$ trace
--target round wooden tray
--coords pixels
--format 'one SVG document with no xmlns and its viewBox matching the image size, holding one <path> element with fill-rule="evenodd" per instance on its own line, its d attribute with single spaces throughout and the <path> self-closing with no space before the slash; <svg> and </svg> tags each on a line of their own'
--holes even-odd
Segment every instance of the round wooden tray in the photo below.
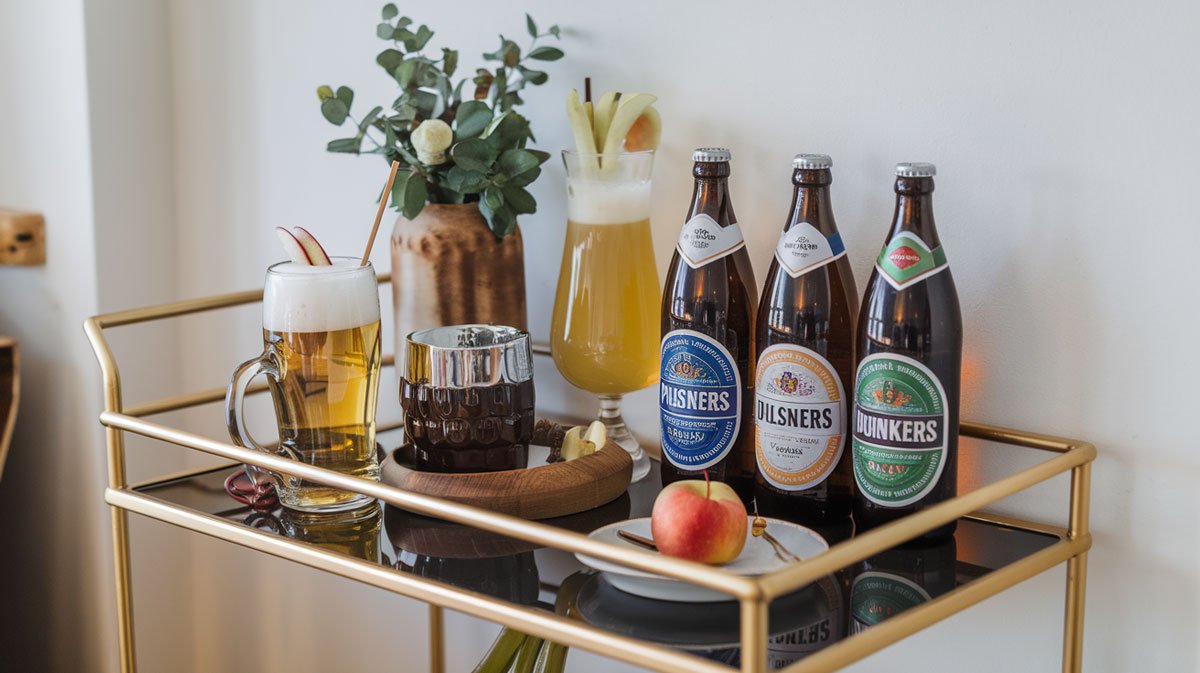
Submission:
<svg viewBox="0 0 1200 673">
<path fill-rule="evenodd" d="M 398 460 L 404 448 L 396 449 L 382 464 L 382 481 L 398 488 L 529 519 L 545 519 L 575 514 L 612 502 L 628 489 L 632 474 L 632 461 L 628 453 L 610 440 L 595 453 L 571 461 L 548 464 L 544 463 L 547 450 L 530 446 L 530 466 L 525 469 L 480 473 L 442 473 L 418 471 Z"/>
</svg>

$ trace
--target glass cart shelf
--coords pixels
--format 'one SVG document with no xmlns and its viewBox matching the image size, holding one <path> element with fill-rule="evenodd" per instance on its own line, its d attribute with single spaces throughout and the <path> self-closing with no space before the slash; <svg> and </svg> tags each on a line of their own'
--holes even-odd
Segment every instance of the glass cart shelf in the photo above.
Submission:
<svg viewBox="0 0 1200 673">
<path fill-rule="evenodd" d="M 997 444 L 1048 452 L 1049 458 L 892 524 L 852 537 L 849 530 L 820 530 L 831 543 L 829 552 L 762 577 L 746 578 L 716 568 L 588 539 L 585 533 L 612 520 L 647 515 L 660 481 L 654 472 L 612 504 L 581 514 L 548 521 L 530 521 L 406 491 L 246 449 L 148 420 L 150 416 L 224 400 L 224 389 L 209 389 L 135 405 L 123 403 L 118 366 L 103 332 L 108 329 L 261 302 L 261 291 L 249 291 L 101 315 L 84 323 L 103 372 L 109 481 L 104 497 L 111 506 L 122 672 L 136 671 L 127 514 L 133 512 L 428 603 L 432 673 L 445 671 L 441 610 L 446 608 L 656 671 L 708 673 L 786 671 L 797 673 L 832 672 L 1059 564 L 1067 563 L 1062 669 L 1080 672 L 1087 554 L 1090 468 L 1097 452 L 1090 443 L 969 422 L 961 423 L 961 435 Z M 225 496 L 221 482 L 240 462 L 376 497 L 384 507 L 354 515 L 346 524 L 332 528 L 286 513 L 254 513 Z M 575 553 L 689 582 L 727 594 L 731 600 L 698 610 L 622 594 L 598 575 L 581 576 Z M 131 485 L 126 480 L 124 438 L 126 431 L 235 462 Z M 1071 476 L 1066 528 L 981 512 L 983 508 L 1069 470 Z M 561 616 L 538 597 L 557 588 L 569 574 L 578 588 L 577 614 Z M 934 545 L 904 544 L 921 533 L 958 519 L 955 539 Z M 381 432 L 381 442 L 390 449 L 401 441 L 397 432 Z M 971 441 L 962 450 L 977 450 Z"/>
</svg>

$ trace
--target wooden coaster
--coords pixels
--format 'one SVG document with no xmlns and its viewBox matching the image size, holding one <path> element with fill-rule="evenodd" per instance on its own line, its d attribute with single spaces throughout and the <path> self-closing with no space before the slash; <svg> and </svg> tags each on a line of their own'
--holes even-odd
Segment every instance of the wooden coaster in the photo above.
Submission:
<svg viewBox="0 0 1200 673">
<path fill-rule="evenodd" d="M 565 462 L 540 465 L 519 470 L 479 473 L 443 473 L 418 471 L 396 460 L 402 449 L 396 449 L 382 464 L 382 481 L 398 488 L 529 519 L 545 519 L 575 514 L 612 502 L 628 489 L 632 474 L 632 461 L 628 453 L 610 440 L 605 446 L 591 455 Z"/>
</svg>

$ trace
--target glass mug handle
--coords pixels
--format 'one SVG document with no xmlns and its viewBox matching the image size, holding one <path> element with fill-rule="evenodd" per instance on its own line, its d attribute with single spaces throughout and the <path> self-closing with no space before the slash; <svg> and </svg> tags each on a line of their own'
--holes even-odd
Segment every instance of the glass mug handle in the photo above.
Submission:
<svg viewBox="0 0 1200 673">
<path fill-rule="evenodd" d="M 226 420 L 229 433 L 235 444 L 267 453 L 275 453 L 258 443 L 253 437 L 246 426 L 244 415 L 244 400 L 247 389 L 253 379 L 260 375 L 266 375 L 278 380 L 279 372 L 274 360 L 272 349 L 268 346 L 260 356 L 242 363 L 235 369 L 227 389 L 226 400 Z M 280 483 L 282 477 L 272 472 L 247 464 L 244 469 L 254 491 L 246 496 L 252 500 L 256 500 L 268 494 L 270 488 Z"/>
</svg>

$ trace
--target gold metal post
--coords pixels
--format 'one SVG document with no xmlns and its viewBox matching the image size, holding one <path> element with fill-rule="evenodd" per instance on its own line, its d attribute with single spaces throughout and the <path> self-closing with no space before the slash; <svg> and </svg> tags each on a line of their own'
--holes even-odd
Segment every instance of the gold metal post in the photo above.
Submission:
<svg viewBox="0 0 1200 673">
<path fill-rule="evenodd" d="M 741 673 L 765 673 L 767 669 L 767 654 L 766 649 L 769 630 L 768 599 L 762 595 L 740 600 L 741 665 Z"/>
<path fill-rule="evenodd" d="M 1087 554 L 1085 550 L 1067 561 L 1067 577 L 1062 670 L 1066 673 L 1082 673 L 1084 609 L 1087 565 Z M 1090 538 L 1089 522 L 1091 463 L 1086 463 L 1072 470 L 1068 539 Z"/>
<path fill-rule="evenodd" d="M 435 604 L 429 604 L 430 669 L 430 673 L 444 673 L 445 667 L 443 608 Z"/>
</svg>

